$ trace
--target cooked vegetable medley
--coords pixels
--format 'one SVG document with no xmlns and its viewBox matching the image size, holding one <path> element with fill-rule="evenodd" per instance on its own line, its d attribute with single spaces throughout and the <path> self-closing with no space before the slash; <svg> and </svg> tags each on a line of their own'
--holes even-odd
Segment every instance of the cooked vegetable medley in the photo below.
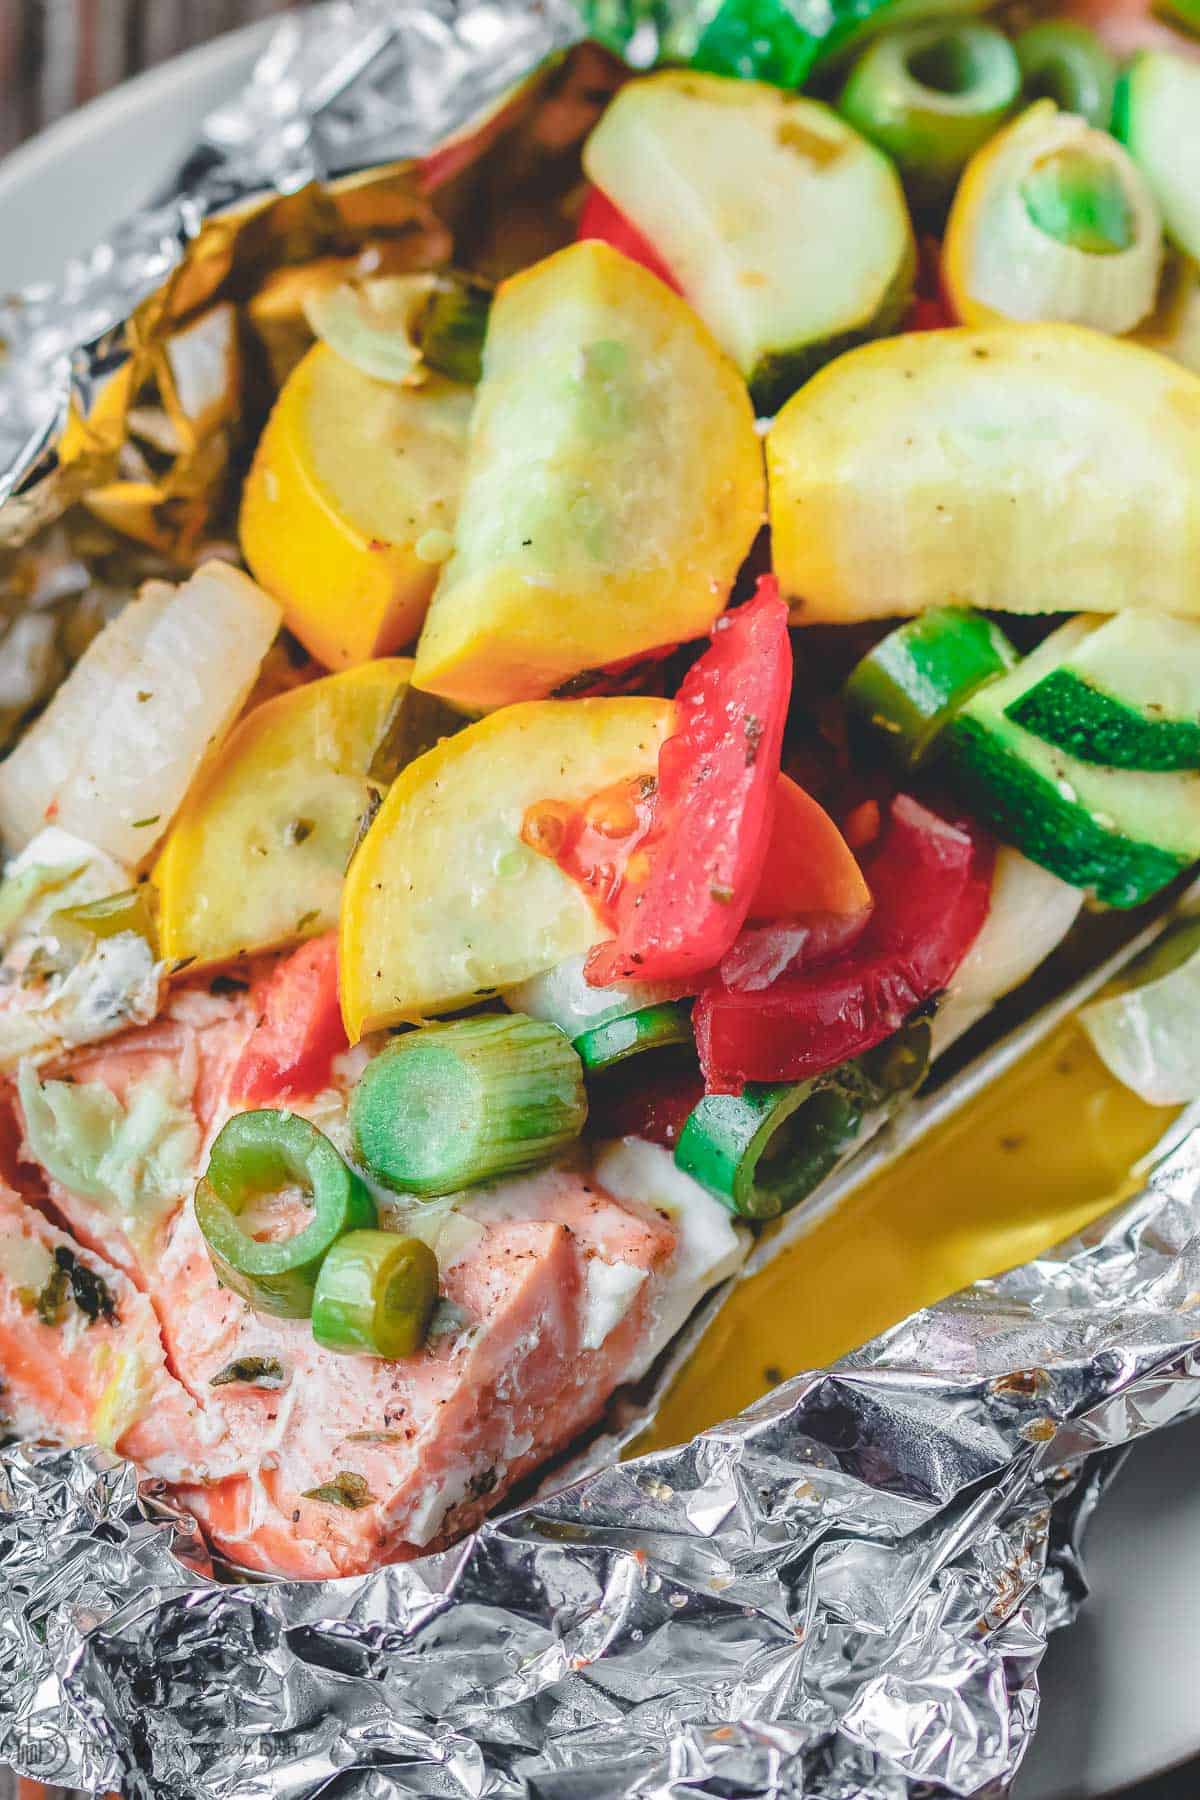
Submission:
<svg viewBox="0 0 1200 1800">
<path fill-rule="evenodd" d="M 450 231 L 276 268 L 243 307 L 270 394 L 228 515 L 238 543 L 109 611 L 41 711 L 31 684 L 0 784 L 0 1368 L 8 1426 L 112 1445 L 170 1486 L 226 1554 L 244 1566 L 305 1576 L 349 1572 L 448 1542 L 599 1417 L 616 1389 L 647 1371 L 703 1295 L 739 1267 L 756 1224 L 802 1204 L 919 1087 L 935 1057 L 1029 978 L 1091 907 L 1141 907 L 1200 861 L 1200 55 L 1161 26 L 1141 46 L 1050 16 L 1014 35 L 969 4 L 871 0 L 810 27 L 770 0 L 724 0 L 699 38 L 669 44 L 671 67 L 620 79 L 582 146 L 579 179 L 501 265 Z M 1085 1020 L 1102 1057 L 1150 1100 L 1200 1097 L 1197 926 L 1189 925 Z M 202 343 L 233 366 L 238 317 L 227 301 L 187 322 L 175 356 Z M 94 517 L 149 542 L 145 515 L 118 483 L 84 498 Z"/>
</svg>

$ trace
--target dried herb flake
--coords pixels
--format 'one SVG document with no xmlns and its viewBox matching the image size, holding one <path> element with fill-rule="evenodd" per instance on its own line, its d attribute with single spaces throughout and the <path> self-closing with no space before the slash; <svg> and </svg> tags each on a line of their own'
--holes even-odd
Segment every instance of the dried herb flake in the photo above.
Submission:
<svg viewBox="0 0 1200 1800">
<path fill-rule="evenodd" d="M 287 1380 L 287 1372 L 282 1362 L 275 1357 L 257 1356 L 247 1356 L 231 1361 L 210 1378 L 209 1386 L 222 1386 L 236 1383 L 255 1386 L 265 1389 L 281 1388 Z"/>
<path fill-rule="evenodd" d="M 302 1497 L 308 1500 L 339 1506 L 352 1511 L 361 1509 L 373 1503 L 375 1499 L 363 1476 L 350 1471 L 340 1471 L 331 1481 L 304 1492 Z"/>
</svg>

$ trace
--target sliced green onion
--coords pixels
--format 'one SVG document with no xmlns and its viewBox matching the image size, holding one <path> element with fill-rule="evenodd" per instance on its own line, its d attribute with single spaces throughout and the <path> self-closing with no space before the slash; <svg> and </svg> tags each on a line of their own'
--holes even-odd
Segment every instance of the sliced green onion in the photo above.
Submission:
<svg viewBox="0 0 1200 1800">
<path fill-rule="evenodd" d="M 556 1025 L 573 1041 L 601 1026 L 634 1013 L 684 998 L 695 989 L 695 983 L 628 983 L 600 988 L 589 983 L 585 974 L 586 954 L 568 959 L 514 987 L 504 990 L 502 997 L 509 1009 Z"/>
<path fill-rule="evenodd" d="M 482 354 L 493 295 L 491 287 L 477 278 L 455 274 L 438 277 L 419 324 L 419 339 L 423 357 L 427 364 L 452 380 L 474 385 L 481 376 Z"/>
<path fill-rule="evenodd" d="M 367 772 L 367 780 L 382 787 L 389 786 L 406 766 L 437 745 L 444 738 L 453 735 L 468 722 L 436 696 L 426 693 L 406 682 L 399 689 L 389 706 Z"/>
<path fill-rule="evenodd" d="M 1171 23 L 1194 35 L 1200 36 L 1200 0 L 1155 0 L 1153 10 Z"/>
<path fill-rule="evenodd" d="M 1063 321 L 1118 334 L 1134 329 L 1155 307 L 1163 250 L 1160 213 L 1146 180 L 1127 151 L 1108 134 L 1041 99 L 984 149 L 965 173 L 948 220 L 943 247 L 943 274 L 953 307 L 964 324 L 989 325 L 1000 317 L 1018 321 Z"/>
<path fill-rule="evenodd" d="M 737 1215 L 758 1220 L 773 1218 L 808 1195 L 854 1140 L 863 1121 L 860 1109 L 844 1094 L 832 1087 L 820 1088 L 812 1081 L 795 1084 L 749 1084 L 741 1095 L 709 1095 L 700 1101 L 686 1122 L 675 1150 L 675 1162 Z"/>
<path fill-rule="evenodd" d="M 220 1280 L 259 1311 L 293 1319 L 309 1316 L 319 1270 L 332 1245 L 345 1233 L 376 1225 L 376 1209 L 367 1187 L 318 1128 L 298 1115 L 266 1108 L 236 1115 L 226 1123 L 213 1144 L 206 1173 L 195 1194 L 196 1217 Z M 251 1201 L 289 1187 L 301 1187 L 312 1202 L 313 1218 L 302 1230 L 284 1241 L 260 1242 L 244 1231 L 239 1217 Z"/>
<path fill-rule="evenodd" d="M 372 378 L 397 385 L 416 385 L 424 380 L 427 368 L 467 384 L 478 380 L 491 300 L 491 288 L 474 277 L 422 273 L 377 277 L 312 291 L 303 302 L 311 330 L 336 352 Z"/>
<path fill-rule="evenodd" d="M 1022 75 L 1011 43 L 993 26 L 973 21 L 927 23 L 893 31 L 871 45 L 853 67 L 838 101 L 839 110 L 861 133 L 893 156 L 916 202 L 927 205 L 944 201 L 966 162 L 999 127 L 1019 100 Z"/>
<path fill-rule="evenodd" d="M 438 1265 L 434 1253 L 422 1240 L 379 1230 L 359 1230 L 346 1234 L 331 1248 L 320 1269 L 313 1300 L 311 1319 L 314 1339 L 329 1350 L 395 1359 L 413 1355 L 424 1343 L 438 1292 Z"/>
<path fill-rule="evenodd" d="M 921 1082 L 929 1063 L 931 1033 L 927 1020 L 913 1020 L 869 1052 L 814 1080 L 793 1084 L 748 1084 L 741 1095 L 706 1095 L 687 1118 L 675 1149 L 675 1162 L 733 1212 L 756 1221 L 772 1218 L 808 1197 L 854 1147 L 869 1116 L 887 1116 Z"/>
<path fill-rule="evenodd" d="M 587 1071 L 595 1073 L 608 1069 L 639 1052 L 691 1042 L 690 1008 L 677 1002 L 645 1008 L 587 1031 L 574 1040 L 574 1047 Z"/>
<path fill-rule="evenodd" d="M 982 614 L 963 608 L 933 608 L 891 631 L 855 666 L 844 688 L 847 705 L 854 714 L 883 734 L 895 759 L 905 768 L 915 768 L 926 759 L 945 725 L 978 687 L 1015 666 L 1017 655 L 1002 632 Z"/>
<path fill-rule="evenodd" d="M 1026 100 L 1049 99 L 1061 110 L 1083 118 L 1092 126 L 1106 130 L 1111 122 L 1117 74 L 1116 61 L 1094 33 L 1082 24 L 1071 20 L 1047 19 L 1030 27 L 1016 38 L 1015 49 L 1023 77 Z"/>
<path fill-rule="evenodd" d="M 556 1027 L 521 1015 L 487 1015 L 424 1028 L 399 1037 L 368 1065 L 350 1097 L 350 1120 L 363 1162 L 378 1180 L 396 1190 L 432 1198 L 550 1161 L 578 1137 L 588 1114 L 582 1064 L 568 1040 Z"/>
<path fill-rule="evenodd" d="M 1032 223 L 1060 243 L 1090 255 L 1110 256 L 1129 249 L 1135 240 L 1134 211 L 1120 175 L 1109 160 L 1095 156 L 1083 148 L 1068 147 L 1043 156 L 1020 182 L 1020 193 Z"/>
<path fill-rule="evenodd" d="M 1200 920 L 1191 920 L 1168 932 L 1129 972 L 1138 985 L 1085 1006 L 1079 1017 L 1101 1060 L 1119 1080 L 1151 1105 L 1182 1104 L 1200 1096 L 1200 954 Z"/>
<path fill-rule="evenodd" d="M 109 938 L 131 931 L 154 947 L 156 943 L 156 931 L 150 900 L 148 883 L 116 894 L 58 910 L 51 915 L 47 927 L 48 931 L 61 941 L 85 949 L 90 941 Z"/>
</svg>

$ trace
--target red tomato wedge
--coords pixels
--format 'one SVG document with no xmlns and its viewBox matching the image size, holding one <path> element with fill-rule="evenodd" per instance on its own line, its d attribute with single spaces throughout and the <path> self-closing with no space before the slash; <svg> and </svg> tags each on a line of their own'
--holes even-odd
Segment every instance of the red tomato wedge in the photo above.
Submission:
<svg viewBox="0 0 1200 1800">
<path fill-rule="evenodd" d="M 937 239 L 923 236 L 919 245 L 916 289 L 903 329 L 909 332 L 931 331 L 952 327 L 958 322 L 941 277 L 941 245 Z"/>
<path fill-rule="evenodd" d="M 762 877 L 775 815 L 782 741 L 793 673 L 785 607 L 773 576 L 763 576 L 753 599 L 716 622 L 710 647 L 691 668 L 676 697 L 680 729 L 660 749 L 653 818 L 614 898 L 615 937 L 592 950 L 587 962 L 587 980 L 599 986 L 631 979 L 687 979 L 714 969 L 739 934 Z"/>
<path fill-rule="evenodd" d="M 843 835 L 828 813 L 795 781 L 782 773 L 778 780 L 774 823 L 763 871 L 747 916 L 751 923 L 794 919 L 816 914 L 855 915 L 871 907 L 871 893 L 861 869 Z"/>
<path fill-rule="evenodd" d="M 577 240 L 596 239 L 605 242 L 631 260 L 640 264 L 677 293 L 682 294 L 681 287 L 649 241 L 629 219 L 608 198 L 599 188 L 591 187 L 579 218 L 576 234 Z"/>
<path fill-rule="evenodd" d="M 310 941 L 279 961 L 253 992 L 259 1021 L 234 1069 L 228 1089 L 233 1097 L 259 1106 L 316 1094 L 329 1083 L 332 1060 L 348 1047 L 338 997 L 336 930 Z"/>
<path fill-rule="evenodd" d="M 699 996 L 693 1015 L 697 1045 L 709 1092 L 738 1092 L 746 1081 L 797 1081 L 815 1076 L 868 1049 L 893 1032 L 919 1006 L 945 986 L 981 929 L 988 910 L 993 859 L 992 842 L 973 826 L 944 819 L 904 794 L 893 800 L 882 835 L 872 848 L 864 870 L 876 904 L 864 931 L 845 952 L 817 966 L 783 974 L 767 988 L 737 991 L 713 983 Z"/>
</svg>

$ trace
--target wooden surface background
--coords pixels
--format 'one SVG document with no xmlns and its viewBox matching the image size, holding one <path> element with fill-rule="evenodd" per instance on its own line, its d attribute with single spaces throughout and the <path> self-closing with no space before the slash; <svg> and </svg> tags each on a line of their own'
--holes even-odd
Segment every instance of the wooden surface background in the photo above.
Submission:
<svg viewBox="0 0 1200 1800">
<path fill-rule="evenodd" d="M 0 156 L 36 131 L 130 75 L 230 29 L 286 10 L 297 0 L 0 0 Z"/>
</svg>

